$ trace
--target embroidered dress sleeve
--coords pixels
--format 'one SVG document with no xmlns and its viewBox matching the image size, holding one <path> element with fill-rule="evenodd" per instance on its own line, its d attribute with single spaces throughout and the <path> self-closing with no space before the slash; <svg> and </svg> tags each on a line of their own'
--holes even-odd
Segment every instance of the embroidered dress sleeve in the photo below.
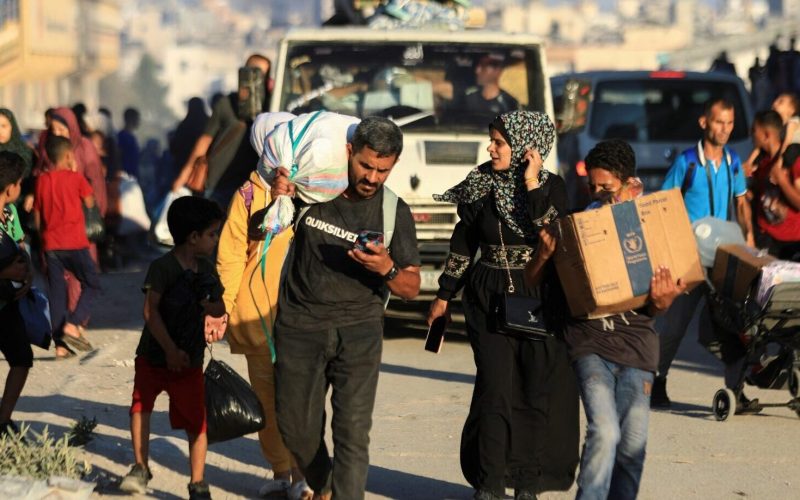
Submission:
<svg viewBox="0 0 800 500">
<path fill-rule="evenodd" d="M 479 240 L 476 229 L 473 224 L 477 210 L 476 203 L 471 204 L 459 204 L 458 209 L 459 221 L 455 227 L 450 242 L 450 251 L 445 262 L 444 269 L 438 280 L 439 284 L 438 298 L 449 301 L 458 293 L 465 283 L 465 277 L 479 246 Z"/>
</svg>

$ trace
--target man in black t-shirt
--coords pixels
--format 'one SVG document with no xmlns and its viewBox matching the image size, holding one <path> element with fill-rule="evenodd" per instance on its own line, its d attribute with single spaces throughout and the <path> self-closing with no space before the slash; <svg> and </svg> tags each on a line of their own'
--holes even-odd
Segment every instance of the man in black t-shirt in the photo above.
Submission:
<svg viewBox="0 0 800 500">
<path fill-rule="evenodd" d="M 381 243 L 366 243 L 367 252 L 353 247 L 363 230 L 383 234 L 384 183 L 402 151 L 402 134 L 395 124 L 384 118 L 368 117 L 359 124 L 347 148 L 349 159 L 349 186 L 343 194 L 330 202 L 313 205 L 300 215 L 292 248 L 286 264 L 286 277 L 280 293 L 275 335 L 277 361 L 275 366 L 277 421 L 286 446 L 294 455 L 310 486 L 320 498 L 360 499 L 364 497 L 369 460 L 368 445 L 381 356 L 383 327 L 383 298 L 385 289 L 404 299 L 414 298 L 419 293 L 420 279 L 415 227 L 409 207 L 398 198 L 394 234 L 387 250 Z M 332 386 L 334 456 L 332 463 L 324 440 L 326 395 L 328 386 Z M 273 180 L 272 197 L 293 193 L 294 188 L 284 174 Z"/>
</svg>

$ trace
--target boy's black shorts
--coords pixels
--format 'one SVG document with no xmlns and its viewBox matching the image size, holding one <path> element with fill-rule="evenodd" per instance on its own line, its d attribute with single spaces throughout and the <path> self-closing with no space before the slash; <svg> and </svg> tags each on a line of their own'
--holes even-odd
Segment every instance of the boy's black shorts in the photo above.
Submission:
<svg viewBox="0 0 800 500">
<path fill-rule="evenodd" d="M 3 354 L 11 367 L 32 367 L 33 359 L 33 354 L 28 337 L 26 333 L 23 319 L 19 311 L 18 301 L 8 303 L 0 309 L 0 323 L 2 330 L 0 334 L 0 350 Z"/>
</svg>

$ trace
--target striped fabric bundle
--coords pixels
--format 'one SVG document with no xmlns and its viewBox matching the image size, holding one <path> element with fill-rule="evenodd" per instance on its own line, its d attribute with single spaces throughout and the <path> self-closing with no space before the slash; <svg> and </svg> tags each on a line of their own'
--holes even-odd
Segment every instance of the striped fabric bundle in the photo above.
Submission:
<svg viewBox="0 0 800 500">
<path fill-rule="evenodd" d="M 359 121 L 357 118 L 330 112 L 319 111 L 314 113 L 304 114 L 276 126 L 264 139 L 264 148 L 258 167 L 259 175 L 268 182 L 272 182 L 278 168 L 282 167 L 289 171 L 291 181 L 296 185 L 296 196 L 306 203 L 313 204 L 329 201 L 340 195 L 348 186 L 348 162 L 346 145 Z M 276 235 L 291 225 L 295 210 L 291 199 L 287 196 L 279 196 L 266 213 L 262 227 L 263 231 Z"/>
</svg>

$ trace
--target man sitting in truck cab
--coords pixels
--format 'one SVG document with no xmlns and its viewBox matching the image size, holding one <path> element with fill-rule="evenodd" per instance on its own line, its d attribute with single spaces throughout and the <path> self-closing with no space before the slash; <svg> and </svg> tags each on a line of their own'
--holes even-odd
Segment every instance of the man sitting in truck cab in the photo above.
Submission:
<svg viewBox="0 0 800 500">
<path fill-rule="evenodd" d="M 495 116 L 519 109 L 519 102 L 507 92 L 501 89 L 499 83 L 504 67 L 505 59 L 503 55 L 493 53 L 480 56 L 475 66 L 476 86 L 468 88 L 465 93 L 460 111 L 464 112 L 476 117 L 480 116 L 483 122 L 490 122 Z"/>
</svg>

